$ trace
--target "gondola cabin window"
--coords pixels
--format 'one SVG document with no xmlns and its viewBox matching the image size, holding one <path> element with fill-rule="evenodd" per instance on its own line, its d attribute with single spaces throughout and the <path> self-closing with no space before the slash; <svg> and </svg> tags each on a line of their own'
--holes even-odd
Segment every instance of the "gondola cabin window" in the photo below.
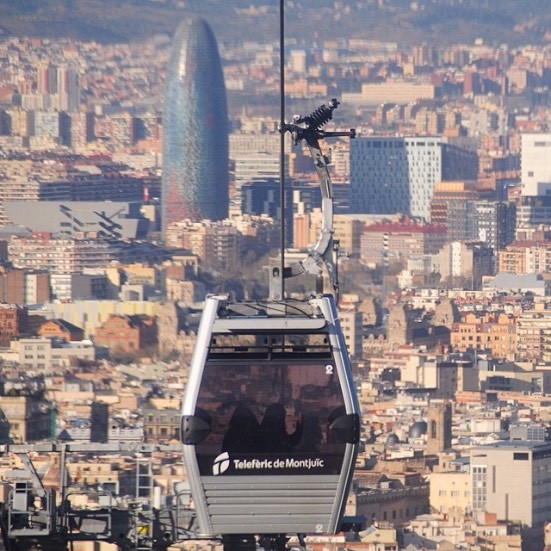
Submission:
<svg viewBox="0 0 551 551">
<path fill-rule="evenodd" d="M 210 434 L 195 447 L 201 475 L 218 475 L 233 476 L 259 474 L 337 474 L 341 471 L 345 444 L 337 440 L 331 428 L 334 421 L 345 414 L 345 405 L 336 367 L 332 362 L 323 359 L 294 361 L 230 360 L 209 360 L 205 366 L 200 392 L 197 399 L 195 415 L 204 419 L 210 425 Z"/>
</svg>

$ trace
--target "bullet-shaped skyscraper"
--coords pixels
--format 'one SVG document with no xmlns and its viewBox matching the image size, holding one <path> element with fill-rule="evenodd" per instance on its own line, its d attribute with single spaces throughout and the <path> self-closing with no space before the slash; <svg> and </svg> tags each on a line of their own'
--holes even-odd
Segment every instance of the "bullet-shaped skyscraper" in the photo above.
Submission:
<svg viewBox="0 0 551 551">
<path fill-rule="evenodd" d="M 170 223 L 186 219 L 197 221 L 204 219 L 219 220 L 228 217 L 229 190 L 228 185 L 228 121 L 226 95 L 221 62 L 215 38 L 208 24 L 200 18 L 191 18 L 181 23 L 174 36 L 172 55 L 169 62 L 165 91 L 165 104 L 163 120 L 163 153 L 162 212 L 163 234 Z"/>
</svg>

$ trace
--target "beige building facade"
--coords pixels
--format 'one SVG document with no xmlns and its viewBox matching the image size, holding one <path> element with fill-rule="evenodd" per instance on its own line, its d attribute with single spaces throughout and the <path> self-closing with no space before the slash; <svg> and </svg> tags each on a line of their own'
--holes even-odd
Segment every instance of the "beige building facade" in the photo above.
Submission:
<svg viewBox="0 0 551 551">
<path fill-rule="evenodd" d="M 540 443 L 525 441 L 503 441 L 493 445 L 477 447 L 471 450 L 472 511 L 483 511 L 496 514 L 498 520 L 509 521 L 518 523 L 525 529 L 526 545 L 526 549 L 543 549 L 543 532 L 544 526 L 551 516 L 551 443 Z"/>
<path fill-rule="evenodd" d="M 471 475 L 467 472 L 445 472 L 439 473 L 435 472 L 430 474 L 430 507 L 433 512 L 442 513 L 451 516 L 463 516 L 471 510 Z"/>
</svg>

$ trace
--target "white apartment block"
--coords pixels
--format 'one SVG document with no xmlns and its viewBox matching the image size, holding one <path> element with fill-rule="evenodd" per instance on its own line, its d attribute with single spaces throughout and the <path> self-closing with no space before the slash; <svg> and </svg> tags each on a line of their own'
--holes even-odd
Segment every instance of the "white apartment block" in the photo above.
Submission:
<svg viewBox="0 0 551 551">
<path fill-rule="evenodd" d="M 440 138 L 406 138 L 358 138 L 351 142 L 351 204 L 354 211 L 369 213 L 392 213 L 399 212 L 430 219 L 430 204 L 435 184 L 441 180 L 442 151 Z"/>
<path fill-rule="evenodd" d="M 522 195 L 531 196 L 545 195 L 546 193 L 551 192 L 551 133 L 542 133 L 538 134 L 522 134 L 521 151 L 521 171 Z"/>
</svg>

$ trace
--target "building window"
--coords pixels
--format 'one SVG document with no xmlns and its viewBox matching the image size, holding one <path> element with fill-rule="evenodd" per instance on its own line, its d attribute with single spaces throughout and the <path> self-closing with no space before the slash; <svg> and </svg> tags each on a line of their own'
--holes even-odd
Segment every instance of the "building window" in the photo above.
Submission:
<svg viewBox="0 0 551 551">
<path fill-rule="evenodd" d="M 528 461 L 529 459 L 529 454 L 525 452 L 517 452 L 513 454 L 513 460 L 521 460 Z"/>
<path fill-rule="evenodd" d="M 484 510 L 486 503 L 486 474 L 487 470 L 485 465 L 473 465 L 472 470 L 472 500 L 473 510 Z"/>
</svg>

